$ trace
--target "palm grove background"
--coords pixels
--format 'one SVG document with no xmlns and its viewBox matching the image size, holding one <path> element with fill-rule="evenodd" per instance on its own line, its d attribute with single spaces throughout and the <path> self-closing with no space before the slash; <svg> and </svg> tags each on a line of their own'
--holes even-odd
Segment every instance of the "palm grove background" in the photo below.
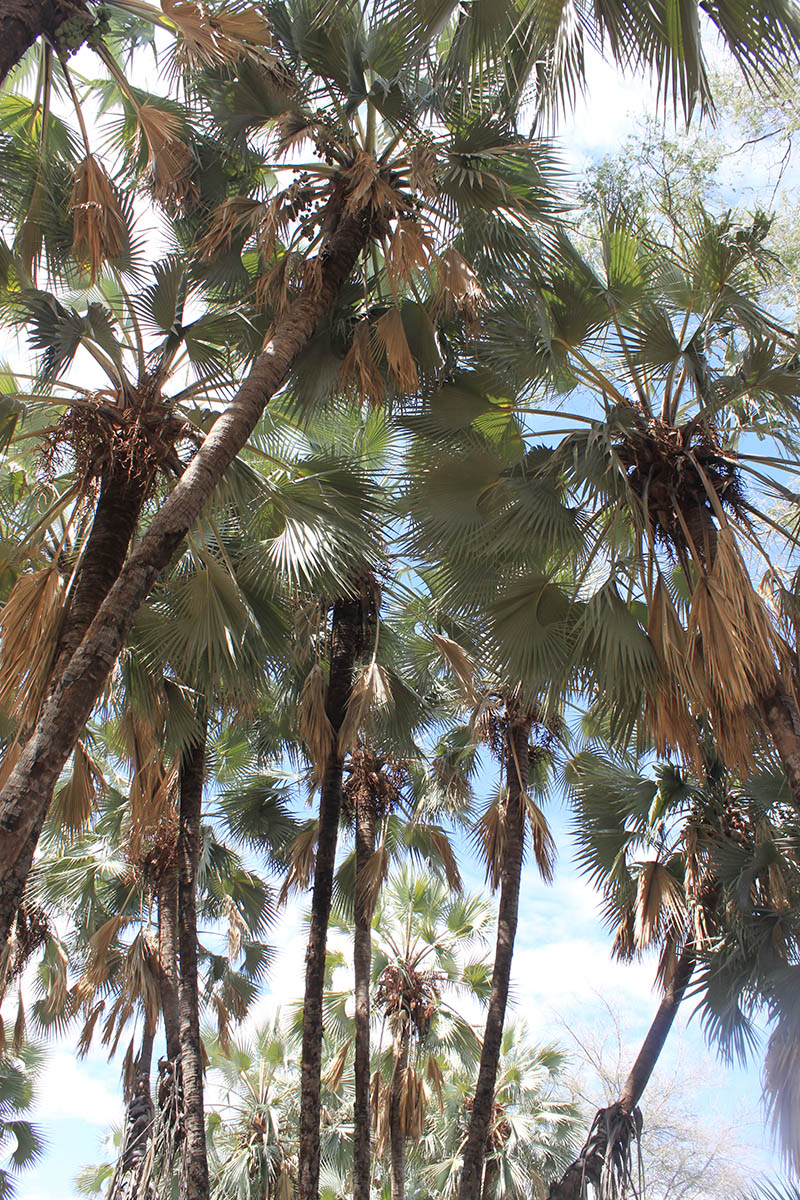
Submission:
<svg viewBox="0 0 800 1200">
<path fill-rule="evenodd" d="M 583 1197 L 649 1193 L 660 1196 L 795 1195 L 797 1132 L 798 809 L 800 789 L 795 560 L 798 372 L 792 151 L 799 16 L 792 4 L 620 5 L 349 3 L 17 2 L 0 11 L 2 90 L 0 295 L 11 354 L 0 394 L 0 907 L 4 1003 L 0 1095 L 7 1195 L 44 1148 L 30 1109 L 47 1044 L 66 1037 L 81 1056 L 101 1048 L 120 1065 L 124 1118 L 102 1163 L 80 1174 L 81 1192 L 119 1197 Z M 611 1008 L 593 1032 L 563 1026 L 555 1044 L 537 1043 L 508 1003 L 518 913 L 530 919 L 532 863 L 546 885 L 570 849 L 601 898 L 613 956 L 649 962 L 660 994 L 638 1018 L 648 1037 L 630 1048 Z M 669 1081 L 652 1073 L 682 1003 L 723 1061 L 763 1061 L 765 1097 L 789 1182 L 756 1184 L 742 1131 L 696 1122 L 698 1077 L 684 1058 Z M 573 179 L 553 127 L 567 128 L 590 62 L 650 79 L 650 121 L 612 158 Z M 279 913 L 307 908 L 305 974 L 281 1012 L 264 1015 Z M 706 122 L 672 137 L 663 110 Z"/>
</svg>

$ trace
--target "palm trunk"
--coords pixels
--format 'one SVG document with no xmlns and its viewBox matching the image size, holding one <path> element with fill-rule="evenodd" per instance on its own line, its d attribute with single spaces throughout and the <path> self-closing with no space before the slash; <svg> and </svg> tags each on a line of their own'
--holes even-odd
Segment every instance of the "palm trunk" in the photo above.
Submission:
<svg viewBox="0 0 800 1200">
<path fill-rule="evenodd" d="M 86 543 L 70 601 L 63 620 L 51 674 L 49 690 L 52 694 L 70 660 L 122 569 L 147 490 L 147 480 L 137 475 L 130 476 L 109 470 L 103 475 L 91 530 Z M 52 797 L 52 792 L 36 812 L 17 860 L 10 868 L 7 882 L 0 889 L 0 933 L 10 929 L 21 899 Z"/>
<path fill-rule="evenodd" d="M 0 85 L 7 75 L 40 36 L 54 40 L 60 27 L 70 18 L 85 17 L 87 31 L 92 21 L 83 0 L 4 0 L 0 9 Z"/>
<path fill-rule="evenodd" d="M 129 1177 L 138 1171 L 148 1147 L 154 1112 L 150 1089 L 150 1075 L 155 1030 L 145 1029 L 139 1054 L 136 1060 L 127 1106 L 126 1134 L 121 1159 L 123 1176 Z"/>
<path fill-rule="evenodd" d="M 595 1117 L 589 1137 L 577 1160 L 573 1162 L 561 1178 L 550 1185 L 548 1200 L 582 1200 L 587 1183 L 599 1189 L 610 1143 L 615 1138 L 622 1143 L 631 1136 L 635 1110 L 651 1077 L 687 989 L 694 969 L 696 957 L 693 943 L 688 943 L 677 960 L 673 974 L 653 1021 L 617 1101 L 606 1109 L 599 1110 Z"/>
<path fill-rule="evenodd" d="M 363 870 L 375 853 L 376 823 L 375 809 L 370 797 L 361 794 L 356 798 L 355 821 L 355 871 L 356 883 L 355 906 L 354 962 L 355 1011 L 354 1015 L 355 1069 L 353 1167 L 353 1200 L 370 1200 L 371 1165 L 370 1144 L 370 985 L 371 963 L 371 912 L 360 891 L 359 886 Z"/>
<path fill-rule="evenodd" d="M 180 1054 L 180 1035 L 178 989 L 178 869 L 176 862 L 166 869 L 158 883 L 158 950 L 160 973 L 161 1007 L 164 1021 L 167 1059 L 171 1064 L 177 1064 Z"/>
<path fill-rule="evenodd" d="M 395 1039 L 395 1052 L 391 1085 L 389 1124 L 391 1167 L 391 1200 L 404 1200 L 406 1147 L 406 1137 L 403 1116 L 403 1100 L 409 1056 L 409 1028 L 405 1024 Z"/>
<path fill-rule="evenodd" d="M 320 1160 L 321 1070 L 323 1031 L 322 1007 L 324 984 L 326 946 L 342 798 L 343 757 L 339 751 L 336 737 L 344 719 L 352 684 L 354 667 L 361 649 L 362 635 L 362 605 L 359 596 L 337 601 L 333 609 L 331 660 L 326 712 L 334 733 L 333 744 L 326 763 L 321 784 L 319 828 L 307 955 L 302 1030 L 301 1095 L 298 1200 L 318 1200 Z"/>
<path fill-rule="evenodd" d="M 205 728 L 202 738 L 183 752 L 180 775 L 180 820 L 178 841 L 179 903 L 179 1004 L 182 1105 L 184 1136 L 181 1194 L 185 1200 L 209 1200 L 209 1184 L 203 1100 L 203 1062 L 199 1023 L 198 959 L 197 948 L 197 873 L 201 844 L 201 817 L 205 759 Z"/>
<path fill-rule="evenodd" d="M 496 946 L 491 991 L 478 1075 L 469 1128 L 464 1150 L 459 1200 L 472 1200 L 480 1194 L 483 1166 L 492 1113 L 517 924 L 526 814 L 523 793 L 527 786 L 530 720 L 510 712 L 508 716 L 506 773 L 507 784 L 506 838 L 501 869 L 501 885 Z"/>
<path fill-rule="evenodd" d="M 308 344 L 321 318 L 329 310 L 370 236 L 370 227 L 365 216 L 344 216 L 328 242 L 318 284 L 299 297 L 275 324 L 271 338 L 232 400 L 222 414 L 125 565 L 43 709 L 36 726 L 0 796 L 0 945 L 6 939 L 27 878 L 29 864 L 21 860 L 37 822 L 42 821 L 60 772 L 92 710 L 120 652 L 140 606 L 254 428 L 271 396 L 282 386 L 297 356 Z"/>
</svg>

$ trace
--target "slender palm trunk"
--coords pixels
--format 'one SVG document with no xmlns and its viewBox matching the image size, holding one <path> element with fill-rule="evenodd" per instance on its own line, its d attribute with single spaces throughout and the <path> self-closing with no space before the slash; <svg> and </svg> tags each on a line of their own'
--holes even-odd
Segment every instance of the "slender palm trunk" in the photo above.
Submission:
<svg viewBox="0 0 800 1200">
<path fill-rule="evenodd" d="M 318 1200 L 320 1160 L 321 1070 L 323 1030 L 322 1009 L 326 946 L 342 798 L 343 757 L 339 751 L 336 736 L 343 722 L 352 685 L 354 667 L 361 650 L 362 636 L 362 604 L 359 596 L 336 601 L 332 619 L 330 671 L 326 710 L 334 735 L 333 744 L 326 763 L 321 784 L 319 827 L 309 937 L 307 951 L 302 1036 L 300 1133 L 298 1200 Z"/>
<path fill-rule="evenodd" d="M 307 346 L 321 318 L 330 308 L 370 237 L 370 226 L 365 215 L 344 216 L 328 241 L 318 282 L 297 299 L 277 322 L 263 351 L 166 501 L 124 566 L 41 713 L 34 730 L 0 795 L 0 944 L 5 942 L 28 875 L 29 864 L 21 861 L 36 823 L 42 821 L 60 772 L 92 710 L 120 652 L 140 606 L 254 428 L 271 396 L 282 386 L 297 356 Z"/>
<path fill-rule="evenodd" d="M 103 475 L 91 529 L 69 603 L 63 619 L 50 678 L 49 693 L 53 693 L 69 661 L 122 569 L 147 490 L 147 480 L 139 476 L 108 470 Z M 52 792 L 40 806 L 31 823 L 20 854 L 9 870 L 8 879 L 0 889 L 0 935 L 11 928 L 52 799 Z"/>
<path fill-rule="evenodd" d="M 590 1134 L 578 1158 L 570 1166 L 561 1178 L 550 1184 L 548 1200 L 582 1200 L 587 1183 L 599 1188 L 610 1144 L 615 1139 L 621 1142 L 631 1136 L 631 1119 L 650 1079 L 684 997 L 693 972 L 696 958 L 694 944 L 689 942 L 678 959 L 673 974 L 653 1021 L 617 1101 L 607 1109 L 600 1109 L 595 1117 Z"/>
<path fill-rule="evenodd" d="M 403 1118 L 403 1102 L 409 1056 L 409 1033 L 408 1026 L 404 1025 L 395 1036 L 395 1047 L 391 1089 L 389 1121 L 391 1174 L 391 1200 L 404 1200 L 405 1180 L 406 1145 L 405 1124 Z"/>
<path fill-rule="evenodd" d="M 354 1015 L 355 1069 L 353 1168 L 353 1200 L 370 1200 L 371 1163 L 370 1146 L 370 985 L 371 963 L 371 912 L 359 887 L 364 869 L 375 853 L 376 823 L 375 807 L 368 795 L 358 795 L 355 809 L 355 862 L 356 884 L 355 908 L 354 958 L 355 1011 Z"/>
<path fill-rule="evenodd" d="M 0 10 L 0 83 L 41 35 L 53 40 L 59 29 L 71 17 L 86 16 L 87 30 L 91 22 L 86 6 L 81 0 L 3 0 Z"/>
<path fill-rule="evenodd" d="M 177 1064 L 180 1054 L 180 1034 L 178 988 L 178 930 L 179 926 L 178 909 L 178 866 L 176 862 L 169 865 L 159 880 L 158 887 L 158 950 L 160 973 L 161 1006 L 164 1022 L 167 1060 L 172 1064 Z"/>
<path fill-rule="evenodd" d="M 523 794 L 527 785 L 531 720 L 507 709 L 508 716 L 506 766 L 507 786 L 506 834 L 501 871 L 501 884 L 496 947 L 491 991 L 478 1075 L 468 1134 L 464 1150 L 459 1200 L 474 1200 L 480 1193 L 485 1153 L 493 1106 L 517 924 L 526 814 Z"/>
<path fill-rule="evenodd" d="M 134 1074 L 127 1100 L 127 1117 L 124 1143 L 121 1158 L 122 1176 L 130 1179 L 139 1169 L 148 1147 L 154 1112 L 150 1088 L 150 1075 L 155 1031 L 146 1028 L 143 1034 L 141 1047 L 134 1066 Z"/>
<path fill-rule="evenodd" d="M 179 987 L 180 1052 L 184 1140 L 181 1195 L 186 1200 L 209 1200 L 209 1184 L 203 1098 L 203 1062 L 199 1023 L 198 959 L 197 950 L 197 874 L 201 843 L 201 816 L 205 761 L 205 728 L 202 738 L 183 752 L 180 775 L 180 820 L 178 842 L 179 902 Z"/>
</svg>

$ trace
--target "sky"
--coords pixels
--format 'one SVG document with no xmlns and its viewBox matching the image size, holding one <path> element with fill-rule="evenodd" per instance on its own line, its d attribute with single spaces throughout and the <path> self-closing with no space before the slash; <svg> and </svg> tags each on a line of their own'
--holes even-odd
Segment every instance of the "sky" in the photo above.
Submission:
<svg viewBox="0 0 800 1200">
<path fill-rule="evenodd" d="M 546 887 L 529 864 L 525 872 L 513 976 L 513 1015 L 524 1019 L 534 1039 L 568 1041 L 564 1023 L 577 1030 L 609 1028 L 609 1009 L 617 1014 L 623 1059 L 634 1053 L 658 1005 L 652 986 L 656 964 L 652 960 L 626 965 L 611 960 L 608 935 L 599 917 L 597 897 L 571 866 L 565 812 L 548 813 L 561 849 L 554 885 Z M 109 1125 L 122 1117 L 118 1061 L 108 1065 L 104 1055 L 94 1050 L 85 1061 L 77 1062 L 70 1039 L 50 1047 L 34 1115 L 48 1138 L 47 1152 L 37 1168 L 20 1179 L 18 1200 L 74 1200 L 74 1178 L 81 1167 L 103 1157 L 101 1145 Z M 594 160 L 619 150 L 628 135 L 641 126 L 644 116 L 656 110 L 655 90 L 640 79 L 626 78 L 591 54 L 588 92 L 559 130 L 565 161 L 578 173 Z M 760 1119 L 760 1076 L 758 1063 L 746 1071 L 724 1069 L 709 1056 L 697 1021 L 687 1021 L 689 1010 L 680 1015 L 677 1029 L 665 1053 L 667 1075 L 680 1056 L 691 1063 L 705 1081 L 698 1097 L 701 1118 L 710 1124 L 735 1123 L 740 1137 L 750 1145 L 754 1168 L 775 1168 L 776 1162 Z M 302 994 L 305 945 L 300 902 L 286 912 L 271 937 L 279 953 L 267 987 L 251 1019 L 255 1024 Z M 464 863 L 465 882 L 470 889 L 481 890 L 484 885 L 477 865 Z M 735 190 L 738 181 L 732 177 L 727 186 Z"/>
</svg>

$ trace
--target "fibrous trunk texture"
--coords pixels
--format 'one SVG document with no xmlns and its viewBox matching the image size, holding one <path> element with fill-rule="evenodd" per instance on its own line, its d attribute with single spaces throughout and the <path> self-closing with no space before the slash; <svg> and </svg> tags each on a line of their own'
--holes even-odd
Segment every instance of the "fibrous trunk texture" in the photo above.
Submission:
<svg viewBox="0 0 800 1200">
<path fill-rule="evenodd" d="M 342 798 L 343 757 L 339 750 L 337 736 L 345 716 L 352 685 L 354 667 L 361 650 L 363 611 L 360 596 L 337 600 L 332 613 L 330 669 L 326 711 L 334 735 L 321 782 L 319 827 L 306 967 L 302 1036 L 300 1132 L 298 1200 L 318 1200 L 320 1161 L 321 1070 L 323 1030 L 322 1010 L 326 946 Z"/>
<path fill-rule="evenodd" d="M 178 869 L 177 861 L 167 867 L 158 882 L 158 950 L 160 974 L 161 1005 L 164 1022 L 167 1058 L 171 1064 L 177 1064 L 180 1053 L 180 1036 L 178 990 Z"/>
<path fill-rule="evenodd" d="M 123 1170 L 129 1174 L 137 1169 L 147 1150 L 154 1112 L 150 1088 L 150 1075 L 154 1037 L 154 1030 L 146 1030 L 143 1035 L 141 1048 L 135 1064 L 134 1074 L 127 1106 L 127 1134 L 123 1154 Z"/>
<path fill-rule="evenodd" d="M 364 869 L 375 853 L 376 825 L 375 808 L 369 797 L 361 795 L 356 799 L 355 818 L 355 869 L 356 873 L 354 963 L 355 1008 L 354 1016 L 355 1070 L 353 1169 L 353 1200 L 370 1200 L 371 1159 L 370 1152 L 370 986 L 371 964 L 371 912 L 367 900 L 360 887 Z"/>
<path fill-rule="evenodd" d="M 551 1183 L 547 1200 L 583 1200 L 588 1185 L 598 1188 L 608 1163 L 618 1163 L 623 1160 L 628 1141 L 637 1134 L 640 1124 L 637 1106 L 651 1077 L 687 989 L 693 972 L 696 958 L 694 944 L 688 943 L 678 958 L 671 978 L 653 1021 L 617 1101 L 606 1109 L 599 1110 L 594 1119 L 589 1137 L 580 1154 L 560 1179 Z"/>
<path fill-rule="evenodd" d="M 391 1169 L 391 1200 L 404 1200 L 405 1182 L 406 1143 L 405 1123 L 403 1117 L 403 1103 L 409 1057 L 409 1028 L 405 1024 L 395 1036 L 394 1058 L 391 1085 L 389 1124 Z"/>
<path fill-rule="evenodd" d="M 102 477 L 91 529 L 60 630 L 49 687 L 52 695 L 66 667 L 122 569 L 146 494 L 146 480 L 109 469 Z M 52 797 L 52 789 L 35 814 L 16 862 L 11 865 L 0 890 L 0 937 L 9 932 L 20 902 Z"/>
<path fill-rule="evenodd" d="M 2 0 L 0 7 L 0 85 L 7 75 L 39 37 L 44 36 L 52 41 L 67 20 L 84 17 L 88 28 L 90 21 L 88 10 L 81 0 Z"/>
<path fill-rule="evenodd" d="M 226 410 L 220 415 L 206 439 L 126 563 L 47 702 L 11 776 L 0 793 L 0 944 L 6 940 L 29 870 L 20 860 L 37 822 L 42 821 L 58 776 L 93 708 L 112 669 L 141 604 L 237 454 L 243 448 L 270 398 L 282 386 L 298 354 L 306 347 L 323 315 L 329 310 L 371 234 L 365 217 L 355 215 L 343 217 L 329 240 L 317 282 L 294 301 L 287 312 L 276 323 L 264 349 Z"/>
<path fill-rule="evenodd" d="M 205 757 L 205 733 L 200 741 L 183 751 L 180 774 L 180 812 L 178 844 L 179 902 L 179 999 L 181 1086 L 184 1140 L 182 1154 L 182 1197 L 186 1200 L 209 1200 L 209 1182 L 203 1100 L 203 1060 L 200 1034 L 197 938 L 197 873 L 201 844 L 201 818 Z"/>
<path fill-rule="evenodd" d="M 481 1057 L 465 1150 L 458 1200 L 473 1200 L 480 1195 L 487 1140 L 489 1136 L 517 925 L 526 815 L 524 795 L 527 785 L 531 720 L 509 710 L 506 740 L 507 805 L 496 946 L 491 992 L 481 1053 Z"/>
</svg>

